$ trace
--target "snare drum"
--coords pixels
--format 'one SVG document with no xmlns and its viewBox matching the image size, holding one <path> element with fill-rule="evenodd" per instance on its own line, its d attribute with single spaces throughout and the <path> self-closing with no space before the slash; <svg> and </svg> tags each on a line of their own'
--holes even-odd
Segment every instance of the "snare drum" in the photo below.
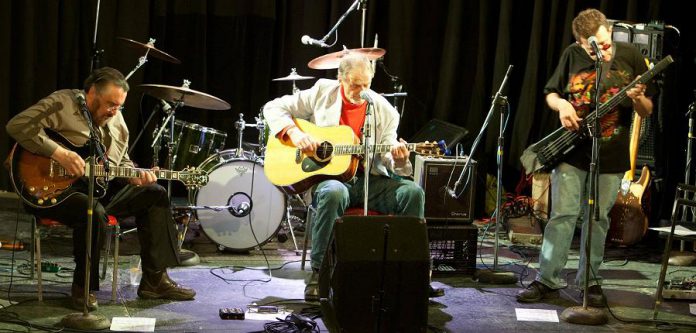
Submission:
<svg viewBox="0 0 696 333">
<path fill-rule="evenodd" d="M 225 132 L 220 131 L 193 123 L 189 123 L 181 120 L 175 120 L 174 131 L 174 135 L 173 160 L 171 170 L 176 170 L 178 171 L 190 166 L 198 166 L 210 156 L 223 149 L 227 135 Z M 166 158 L 162 160 L 166 162 Z"/>
<path fill-rule="evenodd" d="M 265 175 L 262 160 L 255 157 L 253 153 L 246 152 L 238 157 L 236 149 L 228 149 L 211 156 L 202 163 L 199 168 L 208 172 L 209 182 L 198 190 L 195 196 L 195 203 L 199 208 L 196 213 L 201 226 L 206 235 L 213 241 L 226 248 L 237 250 L 248 250 L 265 243 L 273 237 L 279 229 L 286 210 L 286 198 L 283 192 L 269 182 Z M 230 207 L 222 210 L 204 209 L 208 207 L 224 206 Z"/>
</svg>

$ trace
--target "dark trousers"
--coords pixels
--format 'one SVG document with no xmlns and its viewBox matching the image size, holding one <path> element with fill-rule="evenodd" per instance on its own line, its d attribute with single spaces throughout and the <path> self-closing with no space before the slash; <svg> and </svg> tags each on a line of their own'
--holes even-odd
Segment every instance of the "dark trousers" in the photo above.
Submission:
<svg viewBox="0 0 696 333">
<path fill-rule="evenodd" d="M 108 220 L 107 214 L 119 217 L 134 216 L 138 230 L 137 233 L 141 248 L 140 254 L 144 272 L 151 272 L 159 271 L 179 264 L 177 252 L 177 232 L 171 212 L 170 204 L 166 189 L 156 183 L 148 186 L 137 186 L 127 185 L 116 192 L 113 196 L 109 195 L 94 204 L 93 211 L 93 225 L 90 270 L 90 290 L 99 290 L 99 264 L 104 230 Z M 73 279 L 73 283 L 84 287 L 85 262 L 86 254 L 87 208 L 88 198 L 86 194 L 76 193 L 57 206 L 50 208 L 31 211 L 36 215 L 53 219 L 73 228 L 73 253 L 76 266 Z"/>
</svg>

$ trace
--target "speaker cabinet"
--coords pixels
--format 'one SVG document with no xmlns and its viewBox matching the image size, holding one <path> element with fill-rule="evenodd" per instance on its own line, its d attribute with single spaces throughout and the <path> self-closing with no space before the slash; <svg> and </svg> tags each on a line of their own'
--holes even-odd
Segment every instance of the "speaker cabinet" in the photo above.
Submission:
<svg viewBox="0 0 696 333">
<path fill-rule="evenodd" d="M 378 216 L 346 216 L 337 220 L 333 230 L 333 237 L 322 263 L 319 280 L 321 305 L 325 323 L 331 332 L 426 332 L 427 328 L 430 258 L 425 221 L 414 217 Z"/>
<path fill-rule="evenodd" d="M 471 160 L 468 167 L 470 171 L 467 176 L 463 178 L 456 190 L 458 194 L 462 192 L 457 199 L 447 192 L 454 187 L 454 183 L 459 177 L 468 158 L 441 157 L 437 158 L 415 156 L 414 181 L 422 187 L 425 193 L 425 217 L 428 222 L 435 221 L 469 223 L 473 222 L 473 206 L 475 183 L 476 161 Z"/>
</svg>

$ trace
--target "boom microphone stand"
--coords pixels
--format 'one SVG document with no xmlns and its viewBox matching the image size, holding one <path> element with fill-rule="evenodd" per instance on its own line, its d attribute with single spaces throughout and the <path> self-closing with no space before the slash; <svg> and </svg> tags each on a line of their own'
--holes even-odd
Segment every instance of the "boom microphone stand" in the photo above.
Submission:
<svg viewBox="0 0 696 333">
<path fill-rule="evenodd" d="M 92 253 L 92 238 L 94 197 L 95 175 L 95 160 L 98 155 L 103 162 L 104 171 L 108 174 L 109 170 L 108 161 L 99 143 L 98 138 L 95 132 L 92 119 L 83 97 L 77 96 L 80 103 L 80 107 L 89 127 L 90 133 L 90 137 L 89 141 L 90 151 L 89 166 L 87 174 L 88 180 L 88 197 L 87 218 L 85 268 L 84 276 L 83 313 L 72 313 L 62 318 L 61 323 L 64 327 L 83 330 L 101 330 L 110 327 L 110 321 L 103 315 L 90 314 L 87 305 L 89 300 L 90 284 L 90 276 Z"/>
<path fill-rule="evenodd" d="M 507 102 L 506 97 L 501 94 L 505 87 L 513 65 L 510 65 L 507 70 L 499 89 L 494 96 L 486 118 L 477 137 L 474 141 L 468 158 L 457 181 L 452 189 L 447 189 L 450 196 L 457 198 L 463 193 L 467 186 L 471 186 L 469 178 L 460 192 L 457 192 L 457 188 L 463 179 L 465 174 L 469 169 L 469 165 L 477 147 L 494 113 L 496 106 L 500 106 L 500 125 L 498 141 L 497 164 L 497 176 L 496 213 L 494 255 L 494 261 L 493 270 L 482 270 L 477 272 L 477 277 L 480 282 L 498 284 L 509 284 L 516 283 L 517 280 L 513 273 L 498 271 L 499 226 L 502 222 L 502 173 L 504 133 L 504 126 L 505 112 L 507 108 Z"/>
<path fill-rule="evenodd" d="M 599 119 L 601 117 L 595 116 L 592 124 L 588 124 L 590 135 L 592 139 L 591 159 L 588 176 L 590 181 L 590 190 L 588 196 L 588 212 L 589 216 L 587 223 L 584 248 L 585 263 L 584 267 L 583 306 L 576 306 L 565 309 L 561 314 L 561 319 L 569 323 L 589 325 L 598 325 L 605 324 L 609 319 L 602 309 L 588 307 L 589 294 L 588 291 L 589 287 L 592 235 L 593 223 L 599 223 L 599 210 L 596 206 L 599 199 L 598 195 L 599 165 L 599 138 L 601 131 Z M 594 51 L 596 56 L 595 67 L 596 76 L 595 89 L 595 110 L 599 110 L 600 104 L 600 83 L 603 72 L 602 68 L 603 57 L 598 47 Z"/>
</svg>

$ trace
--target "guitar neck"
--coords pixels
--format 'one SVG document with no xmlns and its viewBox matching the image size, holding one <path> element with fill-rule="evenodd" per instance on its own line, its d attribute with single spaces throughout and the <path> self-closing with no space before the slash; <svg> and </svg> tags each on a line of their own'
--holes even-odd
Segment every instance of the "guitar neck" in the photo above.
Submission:
<svg viewBox="0 0 696 333">
<path fill-rule="evenodd" d="M 155 170 L 151 169 L 137 168 L 114 166 L 110 166 L 107 174 L 103 165 L 96 165 L 94 171 L 96 177 L 121 178 L 139 178 L 141 173 L 147 171 L 153 172 L 158 179 L 169 180 L 179 180 L 182 173 L 178 171 L 164 170 Z M 89 163 L 86 167 L 85 175 L 89 175 Z"/>
<path fill-rule="evenodd" d="M 345 155 L 364 154 L 365 147 L 362 145 L 342 145 L 338 144 L 340 145 L 335 145 L 333 153 L 336 155 Z M 370 146 L 374 153 L 386 153 L 391 151 L 392 145 L 384 144 L 378 144 Z M 405 145 L 410 152 L 416 151 L 417 143 L 409 143 Z"/>
</svg>

